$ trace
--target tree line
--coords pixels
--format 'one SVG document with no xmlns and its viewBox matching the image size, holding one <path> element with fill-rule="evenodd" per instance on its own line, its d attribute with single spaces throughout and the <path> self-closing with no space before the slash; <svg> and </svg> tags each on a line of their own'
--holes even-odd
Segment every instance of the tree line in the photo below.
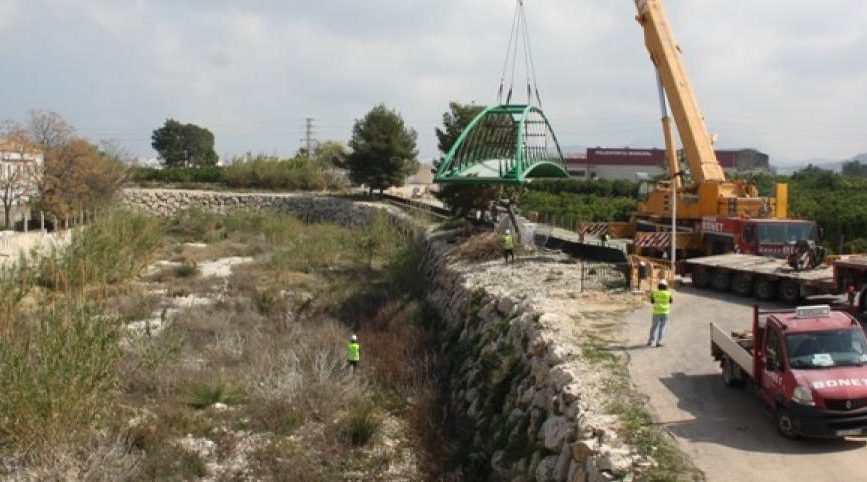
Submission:
<svg viewBox="0 0 867 482">
<path fill-rule="evenodd" d="M 319 145 L 311 152 L 299 151 L 293 158 L 283 159 L 272 156 L 245 156 L 232 159 L 224 169 L 214 169 L 219 159 L 214 149 L 215 139 L 213 133 L 206 128 L 169 119 L 152 133 L 152 145 L 167 171 L 163 173 L 152 170 L 138 170 L 135 174 L 138 181 L 177 179 L 192 182 L 205 178 L 210 182 L 223 183 L 231 187 L 242 187 L 284 189 L 317 189 L 329 187 L 333 180 L 329 178 L 328 169 L 341 168 L 347 170 L 352 181 L 378 191 L 403 184 L 405 177 L 415 172 L 418 167 L 417 132 L 406 125 L 400 114 L 380 103 L 355 123 L 347 146 L 335 141 L 329 141 Z"/>
</svg>

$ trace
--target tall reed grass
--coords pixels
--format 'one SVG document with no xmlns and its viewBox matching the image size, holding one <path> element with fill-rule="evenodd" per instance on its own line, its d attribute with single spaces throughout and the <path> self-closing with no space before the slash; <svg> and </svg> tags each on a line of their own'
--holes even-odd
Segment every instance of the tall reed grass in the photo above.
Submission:
<svg viewBox="0 0 867 482">
<path fill-rule="evenodd" d="M 38 284 L 53 290 L 64 292 L 95 284 L 104 286 L 118 283 L 132 277 L 141 271 L 150 261 L 150 255 L 162 240 L 163 232 L 162 226 L 156 218 L 124 210 L 116 210 L 99 220 L 81 229 L 73 232 L 68 246 L 54 249 L 39 261 L 36 275 Z"/>
<path fill-rule="evenodd" d="M 117 387 L 116 367 L 121 354 L 118 342 L 119 320 L 104 316 L 97 307 L 79 300 L 65 300 L 49 305 L 39 311 L 31 318 L 16 319 L 0 336 L 0 413 L 3 421 L 0 432 L 7 443 L 24 450 L 43 444 L 57 443 L 70 435 L 95 428 L 95 424 L 106 415 Z"/>
</svg>

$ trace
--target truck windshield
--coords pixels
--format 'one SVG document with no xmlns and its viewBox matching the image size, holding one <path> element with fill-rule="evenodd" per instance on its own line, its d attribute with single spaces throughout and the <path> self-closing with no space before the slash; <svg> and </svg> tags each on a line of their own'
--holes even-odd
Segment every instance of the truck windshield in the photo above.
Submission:
<svg viewBox="0 0 867 482">
<path fill-rule="evenodd" d="M 759 239 L 761 244 L 784 244 L 795 243 L 800 240 L 808 240 L 817 241 L 816 228 L 814 223 L 799 223 L 792 222 L 788 223 L 759 223 Z"/>
<path fill-rule="evenodd" d="M 785 337 L 789 363 L 792 368 L 823 368 L 843 366 L 860 365 L 867 363 L 867 341 L 862 330 L 858 329 L 815 332 L 797 333 L 789 334 Z"/>
</svg>

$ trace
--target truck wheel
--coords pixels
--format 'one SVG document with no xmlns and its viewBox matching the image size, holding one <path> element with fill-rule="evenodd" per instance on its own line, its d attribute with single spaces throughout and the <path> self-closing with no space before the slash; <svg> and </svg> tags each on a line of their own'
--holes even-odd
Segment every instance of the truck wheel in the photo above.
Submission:
<svg viewBox="0 0 867 482">
<path fill-rule="evenodd" d="M 741 296 L 748 296 L 752 293 L 753 287 L 753 282 L 752 278 L 749 274 L 745 273 L 739 273 L 732 278 L 732 283 L 731 285 L 732 291 Z"/>
<path fill-rule="evenodd" d="M 754 285 L 754 292 L 757 297 L 762 300 L 772 300 L 776 296 L 777 288 L 777 283 L 769 278 L 761 277 L 756 279 Z"/>
<path fill-rule="evenodd" d="M 799 434 L 795 431 L 793 422 L 790 414 L 783 408 L 781 407 L 777 409 L 775 416 L 777 428 L 778 432 L 785 437 L 793 440 L 798 438 Z"/>
<path fill-rule="evenodd" d="M 709 273 L 707 269 L 703 268 L 697 268 L 691 273 L 692 283 L 694 287 L 703 289 L 708 287 L 711 278 Z"/>
<path fill-rule="evenodd" d="M 743 381 L 740 376 L 740 368 L 727 357 L 723 357 L 722 362 L 722 370 L 723 380 L 726 386 L 731 387 L 739 387 L 743 385 Z"/>
<path fill-rule="evenodd" d="M 713 286 L 713 288 L 719 291 L 728 291 L 730 288 L 731 277 L 729 271 L 722 269 L 714 272 L 711 282 Z"/>
<path fill-rule="evenodd" d="M 791 280 L 782 280 L 779 289 L 779 293 L 780 299 L 787 303 L 796 304 L 800 301 L 801 297 L 800 288 L 798 284 Z"/>
</svg>

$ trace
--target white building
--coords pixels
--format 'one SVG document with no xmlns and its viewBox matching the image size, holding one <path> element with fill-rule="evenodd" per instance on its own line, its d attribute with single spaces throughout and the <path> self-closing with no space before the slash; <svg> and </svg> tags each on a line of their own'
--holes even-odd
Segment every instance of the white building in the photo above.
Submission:
<svg viewBox="0 0 867 482">
<path fill-rule="evenodd" d="M 42 169 L 44 165 L 44 154 L 39 150 L 21 143 L 6 139 L 0 139 L 0 209 L 2 213 L 1 221 L 6 222 L 6 207 L 9 207 L 9 223 L 22 222 L 29 213 L 30 204 L 37 193 L 38 185 L 42 175 Z M 10 226 L 4 226 L 7 230 Z"/>
</svg>

